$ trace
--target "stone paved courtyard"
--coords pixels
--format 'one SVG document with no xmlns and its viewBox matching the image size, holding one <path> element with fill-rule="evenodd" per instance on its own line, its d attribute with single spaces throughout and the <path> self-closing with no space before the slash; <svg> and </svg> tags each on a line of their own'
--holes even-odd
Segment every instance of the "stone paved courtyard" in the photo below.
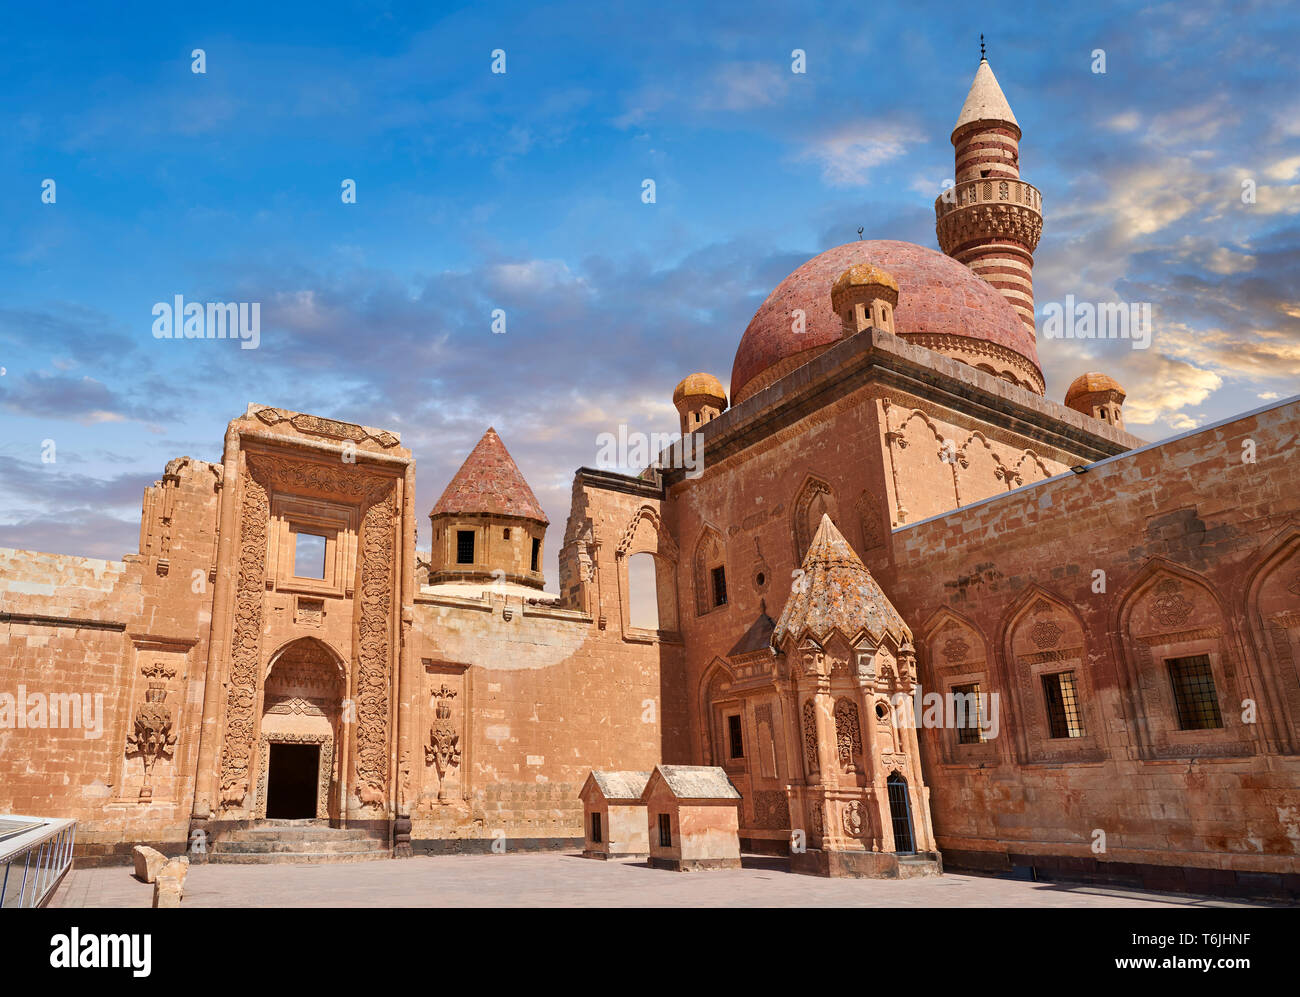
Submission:
<svg viewBox="0 0 1300 997">
<path fill-rule="evenodd" d="M 748 858 L 742 870 L 684 874 L 650 869 L 642 863 L 592 861 L 570 853 L 416 857 L 408 860 L 344 864 L 260 866 L 211 865 L 193 866 L 187 879 L 184 907 L 213 907 L 626 906 L 639 907 L 856 906 L 877 907 L 1206 907 L 1251 906 L 1238 902 L 1097 886 L 1041 883 L 957 874 L 910 880 L 827 880 L 789 874 L 770 859 Z M 149 907 L 153 887 L 136 880 L 127 866 L 73 870 L 55 895 L 54 907 Z"/>
</svg>

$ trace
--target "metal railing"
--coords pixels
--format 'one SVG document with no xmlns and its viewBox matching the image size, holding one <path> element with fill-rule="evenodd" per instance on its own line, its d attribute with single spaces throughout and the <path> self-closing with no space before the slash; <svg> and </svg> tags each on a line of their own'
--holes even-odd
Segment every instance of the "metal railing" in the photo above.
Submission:
<svg viewBox="0 0 1300 997">
<path fill-rule="evenodd" d="M 45 818 L 20 815 L 0 815 L 0 908 L 44 907 L 71 866 L 75 840 L 76 820 Z"/>
</svg>

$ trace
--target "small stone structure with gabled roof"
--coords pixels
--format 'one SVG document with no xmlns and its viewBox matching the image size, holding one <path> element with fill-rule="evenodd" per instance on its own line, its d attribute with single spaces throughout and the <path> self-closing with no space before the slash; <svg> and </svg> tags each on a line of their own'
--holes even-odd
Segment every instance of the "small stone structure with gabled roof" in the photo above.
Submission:
<svg viewBox="0 0 1300 997">
<path fill-rule="evenodd" d="M 642 797 L 649 823 L 649 864 L 653 867 L 680 871 L 740 868 L 739 819 L 740 795 L 721 767 L 711 766 L 658 765 L 650 775 Z"/>
<path fill-rule="evenodd" d="M 600 771 L 592 770 L 579 793 L 584 805 L 585 833 L 583 856 L 591 858 L 604 859 L 645 858 L 649 852 L 648 826 L 645 806 L 641 798 L 651 773 L 647 771 Z"/>
</svg>

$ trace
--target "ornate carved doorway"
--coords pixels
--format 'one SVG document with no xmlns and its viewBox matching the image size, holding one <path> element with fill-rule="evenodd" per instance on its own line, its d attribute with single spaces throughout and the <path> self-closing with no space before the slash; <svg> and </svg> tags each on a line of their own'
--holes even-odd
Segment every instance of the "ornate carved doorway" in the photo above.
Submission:
<svg viewBox="0 0 1300 997">
<path fill-rule="evenodd" d="M 258 757 L 259 770 L 255 816 L 259 818 L 336 818 L 338 814 L 339 782 L 342 765 L 338 757 L 340 712 L 345 692 L 345 681 L 341 664 L 334 652 L 320 641 L 304 637 L 285 646 L 272 660 L 265 682 Z"/>
<path fill-rule="evenodd" d="M 267 818 L 302 819 L 316 817 L 318 800 L 318 776 L 320 765 L 321 744 L 271 742 L 268 750 Z"/>
</svg>

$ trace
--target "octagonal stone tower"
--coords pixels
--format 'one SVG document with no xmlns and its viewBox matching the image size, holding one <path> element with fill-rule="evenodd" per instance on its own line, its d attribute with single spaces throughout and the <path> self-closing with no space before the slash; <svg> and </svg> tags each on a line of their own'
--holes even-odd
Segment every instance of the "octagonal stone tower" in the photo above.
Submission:
<svg viewBox="0 0 1300 997">
<path fill-rule="evenodd" d="M 802 768 L 787 788 L 792 827 L 805 833 L 807 850 L 792 852 L 792 871 L 826 876 L 885 877 L 934 874 L 942 871 L 929 813 L 929 793 L 924 781 L 910 699 L 916 685 L 916 662 L 910 629 L 828 515 L 824 513 L 770 641 L 777 658 L 777 685 L 788 719 L 787 750 Z"/>
<path fill-rule="evenodd" d="M 935 202 L 937 239 L 943 252 L 962 263 L 991 284 L 1014 306 L 1032 336 L 1035 327 L 1032 280 L 1033 254 L 1042 231 L 1042 203 L 1040 191 L 1020 179 L 1018 152 L 1021 130 L 987 60 L 982 58 L 973 82 L 950 138 L 955 149 L 955 187 L 944 191 Z"/>
<path fill-rule="evenodd" d="M 490 427 L 465 461 L 430 512 L 432 532 L 429 578 L 431 586 L 451 582 L 501 582 L 518 584 L 543 589 L 542 550 L 548 519 L 495 429 Z"/>
</svg>

